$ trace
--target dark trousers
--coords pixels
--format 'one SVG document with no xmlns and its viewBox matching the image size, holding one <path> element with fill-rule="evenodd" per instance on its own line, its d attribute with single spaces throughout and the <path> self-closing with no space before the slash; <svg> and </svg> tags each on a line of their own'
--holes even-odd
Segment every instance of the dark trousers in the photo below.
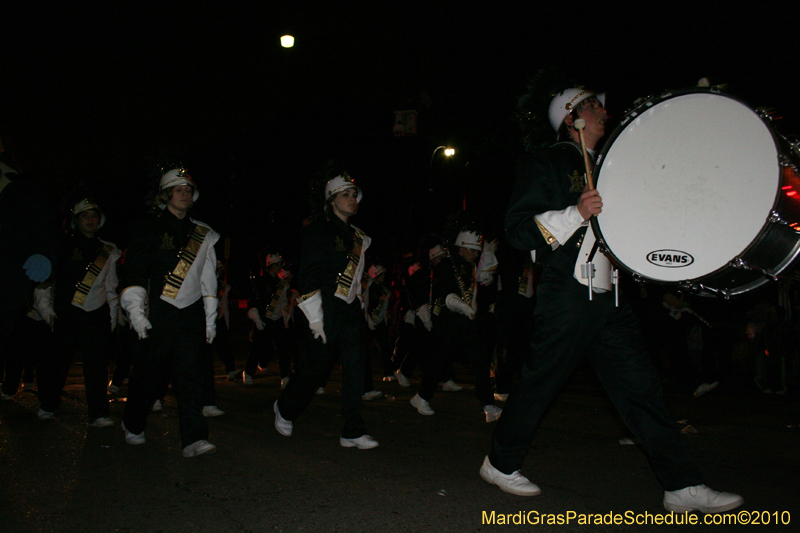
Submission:
<svg viewBox="0 0 800 533">
<path fill-rule="evenodd" d="M 132 327 L 126 325 L 117 327 L 116 348 L 116 363 L 114 371 L 112 375 L 111 383 L 117 386 L 122 386 L 129 375 L 132 364 L 134 348 L 139 341 L 138 335 Z"/>
<path fill-rule="evenodd" d="M 8 339 L 7 348 L 3 353 L 3 358 L 0 364 L 4 369 L 2 388 L 3 394 L 14 395 L 18 390 L 20 379 L 28 383 L 33 382 L 36 361 L 44 355 L 52 352 L 52 336 L 49 326 L 43 321 L 36 321 L 24 314 L 20 314 L 17 318 Z"/>
<path fill-rule="evenodd" d="M 342 371 L 341 416 L 344 421 L 342 438 L 358 438 L 366 433 L 365 425 L 361 415 L 361 409 L 365 368 L 365 356 L 363 334 L 363 316 L 357 302 L 348 306 L 338 305 L 332 310 L 325 308 L 324 319 L 324 329 L 327 340 L 326 345 L 313 337 L 310 330 L 307 331 L 307 348 L 300 358 L 298 368 L 278 399 L 278 407 L 283 418 L 290 421 L 296 420 L 308 406 L 316 391 L 335 362 L 336 356 L 341 355 Z"/>
<path fill-rule="evenodd" d="M 216 349 L 218 357 L 222 362 L 224 364 L 226 373 L 230 373 L 236 369 L 235 358 L 230 343 L 230 334 L 229 329 L 225 320 L 222 318 L 216 321 L 216 335 L 212 346 Z"/>
<path fill-rule="evenodd" d="M 43 410 L 52 412 L 56 410 L 61 402 L 61 396 L 75 353 L 80 350 L 85 386 L 85 392 L 90 422 L 109 415 L 109 409 L 106 390 L 108 378 L 107 355 L 110 342 L 111 326 L 109 309 L 106 304 L 96 311 L 87 312 L 75 306 L 70 305 L 56 309 L 58 317 L 54 321 L 55 345 L 53 350 L 43 355 L 37 368 L 39 401 Z"/>
<path fill-rule="evenodd" d="M 152 305 L 150 322 L 153 326 L 147 339 L 139 341 L 139 345 L 135 347 L 133 364 L 129 380 L 128 395 L 123 418 L 127 430 L 137 434 L 145 430 L 147 417 L 155 400 L 162 396 L 165 381 L 169 380 L 177 400 L 182 447 L 185 447 L 199 440 L 208 440 L 208 427 L 202 412 L 203 378 L 202 367 L 205 344 L 205 316 L 201 300 L 184 309 L 178 309 L 165 302 L 158 301 Z"/>
<path fill-rule="evenodd" d="M 454 360 L 460 355 L 464 355 L 472 368 L 474 374 L 476 393 L 481 406 L 494 404 L 494 399 L 490 376 L 490 364 L 491 354 L 487 353 L 483 342 L 475 322 L 462 315 L 444 309 L 434 328 L 434 337 L 432 354 L 424 373 L 419 392 L 419 396 L 429 402 L 434 394 L 439 383 L 447 380 Z"/>
<path fill-rule="evenodd" d="M 367 337 L 367 346 L 372 340 L 377 347 L 382 365 L 384 376 L 394 376 L 394 371 L 392 357 L 392 349 L 388 326 L 385 322 L 376 323 L 374 330 L 369 330 Z"/>
<path fill-rule="evenodd" d="M 259 365 L 265 368 L 274 357 L 278 359 L 281 378 L 289 376 L 292 370 L 292 351 L 289 346 L 286 329 L 282 319 L 276 320 L 265 319 L 265 329 L 260 331 L 255 327 L 253 331 L 253 340 L 251 344 L 250 353 L 244 371 L 251 376 L 255 374 Z"/>
<path fill-rule="evenodd" d="M 410 378 L 417 367 L 425 368 L 430 358 L 432 335 L 424 326 L 421 320 L 416 317 L 414 325 L 403 322 L 401 323 L 398 337 L 395 343 L 394 358 L 394 366 L 406 377 Z"/>
<path fill-rule="evenodd" d="M 497 392 L 505 394 L 510 393 L 514 380 L 520 377 L 523 364 L 530 357 L 532 332 L 530 326 L 533 321 L 533 313 L 536 302 L 535 296 L 531 299 L 515 293 L 500 296 L 495 308 L 497 313 L 499 340 L 496 360 L 495 383 Z"/>
<path fill-rule="evenodd" d="M 628 305 L 614 306 L 614 293 L 595 294 L 592 302 L 588 300 L 587 288 L 573 279 L 571 274 L 547 267 L 537 288 L 538 297 L 532 355 L 524 367 L 521 381 L 514 386 L 493 434 L 490 462 L 500 471 L 509 474 L 520 469 L 533 440 L 536 429 L 547 407 L 584 357 L 590 362 L 620 415 L 645 449 L 658 478 L 666 491 L 675 490 L 703 483 L 701 475 L 678 428 L 670 416 L 664 403 L 660 380 L 645 351 L 639 325 Z"/>
</svg>

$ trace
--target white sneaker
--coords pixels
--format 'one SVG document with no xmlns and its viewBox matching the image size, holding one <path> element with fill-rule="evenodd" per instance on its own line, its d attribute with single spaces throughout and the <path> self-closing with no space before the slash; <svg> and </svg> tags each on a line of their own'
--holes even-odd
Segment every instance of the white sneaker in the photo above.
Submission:
<svg viewBox="0 0 800 533">
<path fill-rule="evenodd" d="M 400 370 L 398 370 L 394 372 L 394 373 L 399 385 L 402 387 L 410 387 L 411 384 L 408 378 L 404 376 Z"/>
<path fill-rule="evenodd" d="M 114 422 L 108 417 L 99 417 L 89 424 L 90 426 L 99 428 L 110 427 L 114 427 Z"/>
<path fill-rule="evenodd" d="M 340 445 L 343 447 L 355 447 L 359 449 L 370 449 L 378 447 L 380 444 L 369 435 L 364 435 L 360 437 L 352 439 L 340 438 Z"/>
<path fill-rule="evenodd" d="M 277 431 L 282 435 L 287 437 L 291 436 L 293 429 L 293 423 L 284 419 L 281 415 L 278 407 L 278 403 L 276 399 L 273 409 L 275 414 L 275 426 Z"/>
<path fill-rule="evenodd" d="M 287 376 L 281 379 L 281 389 L 285 389 L 289 382 L 290 378 L 290 376 Z"/>
<path fill-rule="evenodd" d="M 710 391 L 714 390 L 720 383 L 716 381 L 712 383 L 703 383 L 697 387 L 697 388 L 694 392 L 694 397 L 699 397 Z"/>
<path fill-rule="evenodd" d="M 463 389 L 463 387 L 458 385 L 458 384 L 451 379 L 442 384 L 442 390 L 448 392 L 455 392 L 459 391 Z"/>
<path fill-rule="evenodd" d="M 163 404 L 162 404 L 161 400 L 156 400 L 153 405 L 151 409 L 151 412 L 162 412 L 163 408 Z"/>
<path fill-rule="evenodd" d="M 487 405 L 483 408 L 486 418 L 486 422 L 489 423 L 497 421 L 500 417 L 502 413 L 502 409 L 494 405 Z"/>
<path fill-rule="evenodd" d="M 509 395 L 508 393 L 494 393 L 494 397 L 496 401 L 501 401 L 505 402 L 507 399 Z"/>
<path fill-rule="evenodd" d="M 492 466 L 487 455 L 480 470 L 480 477 L 488 483 L 498 486 L 502 491 L 520 496 L 536 496 L 541 494 L 541 489 L 518 471 L 516 471 L 509 475 L 504 474 Z"/>
<path fill-rule="evenodd" d="M 663 503 L 666 510 L 681 513 L 697 511 L 707 514 L 717 513 L 732 510 L 742 505 L 744 501 L 740 495 L 724 492 L 717 492 L 704 485 L 697 485 L 674 491 L 665 491 Z"/>
<path fill-rule="evenodd" d="M 126 443 L 133 445 L 137 445 L 144 444 L 146 440 L 143 432 L 139 434 L 135 434 L 129 431 L 125 426 L 124 422 L 122 422 L 121 426 L 125 434 L 125 439 Z"/>
<path fill-rule="evenodd" d="M 242 377 L 244 385 L 252 385 L 253 383 L 253 376 L 246 373 L 247 372 L 242 372 Z"/>
<path fill-rule="evenodd" d="M 430 407 L 429 402 L 423 399 L 417 393 L 410 401 L 411 405 L 416 408 L 419 413 L 423 415 L 432 415 L 436 412 Z"/>
<path fill-rule="evenodd" d="M 209 455 L 215 453 L 217 450 L 216 446 L 210 443 L 206 440 L 199 440 L 185 447 L 182 452 L 184 457 L 194 457 L 202 455 Z"/>
<path fill-rule="evenodd" d="M 54 414 L 55 413 L 46 411 L 40 408 L 37 413 L 38 418 L 41 420 L 50 420 L 54 418 Z"/>
<path fill-rule="evenodd" d="M 321 395 L 325 394 L 325 390 L 324 387 L 320 387 L 316 390 L 315 394 L 317 395 Z"/>
<path fill-rule="evenodd" d="M 230 381 L 235 381 L 239 379 L 242 374 L 242 373 L 237 370 L 233 370 L 233 371 L 227 373 L 227 380 Z"/>
<path fill-rule="evenodd" d="M 108 393 L 115 394 L 119 393 L 120 389 L 119 387 L 113 384 L 113 381 L 110 381 L 108 385 Z"/>
<path fill-rule="evenodd" d="M 362 395 L 362 399 L 365 401 L 371 401 L 377 399 L 381 397 L 383 393 L 381 391 L 373 390 L 368 392 L 367 392 Z"/>
<path fill-rule="evenodd" d="M 215 405 L 211 405 L 209 406 L 204 406 L 202 409 L 202 413 L 204 417 L 212 417 L 221 416 L 226 413 L 220 409 Z"/>
</svg>

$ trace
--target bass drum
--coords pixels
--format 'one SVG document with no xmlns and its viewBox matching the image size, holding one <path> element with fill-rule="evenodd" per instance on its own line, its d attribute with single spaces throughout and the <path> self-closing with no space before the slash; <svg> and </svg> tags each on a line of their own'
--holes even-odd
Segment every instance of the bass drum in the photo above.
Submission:
<svg viewBox="0 0 800 533">
<path fill-rule="evenodd" d="M 649 100 L 628 113 L 609 138 L 597 161 L 597 188 L 603 199 L 603 212 L 591 222 L 602 248 L 619 267 L 632 273 L 635 278 L 676 286 L 702 295 L 735 296 L 763 285 L 788 268 L 800 252 L 800 186 L 798 156 L 755 111 L 734 98 L 709 88 L 667 93 Z"/>
</svg>

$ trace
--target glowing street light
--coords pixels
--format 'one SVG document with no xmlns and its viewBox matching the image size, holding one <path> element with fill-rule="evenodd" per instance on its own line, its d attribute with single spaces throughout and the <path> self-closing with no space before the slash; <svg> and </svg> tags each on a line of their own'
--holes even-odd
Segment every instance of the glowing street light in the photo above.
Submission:
<svg viewBox="0 0 800 533">
<path fill-rule="evenodd" d="M 442 145 L 443 146 L 438 146 L 433 152 L 431 158 L 430 164 L 431 166 L 436 153 L 441 149 L 444 149 L 444 154 L 446 157 L 450 157 L 454 155 L 455 153 L 455 149 L 453 148 Z"/>
<path fill-rule="evenodd" d="M 285 48 L 292 48 L 294 45 L 294 37 L 290 35 L 284 35 L 280 37 L 281 46 Z"/>
</svg>

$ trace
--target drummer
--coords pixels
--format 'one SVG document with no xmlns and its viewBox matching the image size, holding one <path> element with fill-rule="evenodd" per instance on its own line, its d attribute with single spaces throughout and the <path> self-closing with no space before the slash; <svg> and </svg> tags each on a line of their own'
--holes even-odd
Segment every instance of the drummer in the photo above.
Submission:
<svg viewBox="0 0 800 533">
<path fill-rule="evenodd" d="M 587 358 L 623 419 L 642 445 L 664 490 L 664 506 L 668 511 L 716 513 L 742 506 L 743 498 L 734 494 L 717 492 L 707 487 L 682 435 L 667 410 L 658 376 L 646 353 L 639 326 L 629 306 L 623 302 L 616 308 L 613 291 L 602 291 L 600 282 L 592 284 L 596 292 L 590 301 L 585 280 L 578 281 L 575 267 L 581 244 L 591 230 L 588 219 L 601 214 L 603 205 L 601 195 L 587 186 L 585 179 L 586 165 L 593 166 L 594 150 L 605 135 L 609 115 L 604 107 L 605 95 L 578 88 L 569 88 L 556 94 L 549 103 L 549 120 L 560 141 L 548 148 L 532 150 L 517 163 L 517 177 L 505 220 L 507 237 L 513 246 L 525 250 L 534 250 L 544 267 L 537 289 L 538 298 L 531 357 L 525 364 L 521 381 L 512 391 L 493 434 L 492 447 L 480 470 L 481 478 L 507 492 L 522 496 L 535 496 L 541 493 L 540 488 L 520 473 L 538 425 L 546 409 L 583 358 Z M 583 127 L 583 136 L 589 156 L 585 161 L 578 127 Z M 606 260 L 599 252 L 594 259 L 595 263 Z M 536 108 L 531 115 L 541 116 Z"/>
</svg>

